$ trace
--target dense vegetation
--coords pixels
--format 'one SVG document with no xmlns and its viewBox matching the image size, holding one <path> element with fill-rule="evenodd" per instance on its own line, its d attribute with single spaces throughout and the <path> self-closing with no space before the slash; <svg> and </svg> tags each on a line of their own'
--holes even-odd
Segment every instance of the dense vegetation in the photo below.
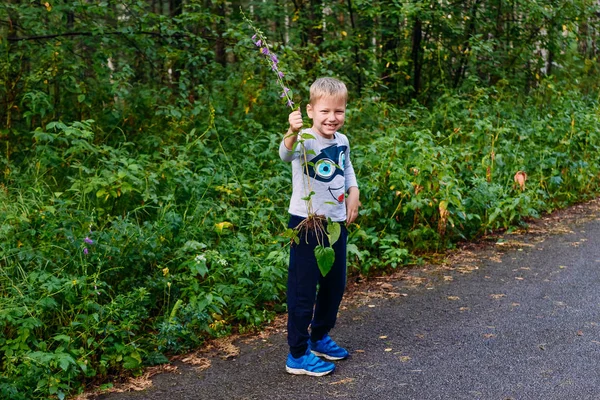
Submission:
<svg viewBox="0 0 600 400">
<path fill-rule="evenodd" d="M 297 104 L 305 105 L 309 84 L 318 76 L 335 75 L 346 81 L 351 91 L 346 131 L 352 142 L 352 159 L 361 185 L 362 212 L 349 238 L 350 272 L 367 274 L 413 262 L 420 256 L 492 230 L 517 226 L 528 218 L 599 194 L 600 131 L 598 33 L 600 7 L 596 1 L 441 0 L 317 1 L 125 0 L 104 2 L 7 0 L 0 7 L 0 393 L 2 399 L 60 398 L 127 369 L 135 373 L 143 366 L 166 362 L 169 355 L 198 346 L 208 337 L 258 327 L 283 309 L 287 261 L 286 216 L 291 170 L 277 158 L 277 145 L 287 127 L 288 112 L 272 72 L 251 38 L 252 31 L 242 18 L 240 8 L 270 40 Z"/>
</svg>

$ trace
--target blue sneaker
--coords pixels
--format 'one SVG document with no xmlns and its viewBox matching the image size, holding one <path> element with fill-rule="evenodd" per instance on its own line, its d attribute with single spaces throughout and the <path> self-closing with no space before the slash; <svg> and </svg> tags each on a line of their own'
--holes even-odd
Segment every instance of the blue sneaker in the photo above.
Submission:
<svg viewBox="0 0 600 400">
<path fill-rule="evenodd" d="M 298 358 L 295 358 L 289 353 L 286 362 L 286 371 L 291 374 L 298 375 L 323 376 L 328 374 L 335 370 L 335 364 L 328 362 L 322 360 L 311 353 L 310 349 L 307 349 L 306 354 Z"/>
<path fill-rule="evenodd" d="M 329 360 L 341 360 L 347 358 L 349 354 L 347 350 L 338 346 L 335 341 L 333 341 L 329 335 L 325 335 L 322 339 L 316 342 L 309 340 L 309 348 L 313 354 L 318 356 L 323 357 Z"/>
</svg>

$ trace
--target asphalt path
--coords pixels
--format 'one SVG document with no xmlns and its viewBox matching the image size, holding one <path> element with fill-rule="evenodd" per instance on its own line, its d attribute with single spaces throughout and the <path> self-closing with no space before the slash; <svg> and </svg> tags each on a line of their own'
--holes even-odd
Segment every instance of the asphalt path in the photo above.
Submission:
<svg viewBox="0 0 600 400">
<path fill-rule="evenodd" d="M 466 245 L 452 255 L 445 265 L 419 267 L 390 279 L 373 280 L 370 284 L 355 290 L 351 284 L 349 299 L 345 302 L 332 337 L 351 352 L 350 359 L 337 362 L 334 374 L 320 378 L 290 375 L 285 372 L 286 340 L 284 332 L 237 340 L 240 355 L 227 359 L 212 356 L 210 368 L 204 370 L 176 361 L 177 371 L 153 376 L 153 386 L 141 392 L 113 393 L 96 397 L 103 400 L 298 399 L 543 399 L 600 399 L 600 380 L 598 364 L 600 352 L 600 208 L 597 203 L 591 203 L 561 220 L 560 214 L 539 221 L 529 234 L 495 236 L 482 243 Z"/>
</svg>

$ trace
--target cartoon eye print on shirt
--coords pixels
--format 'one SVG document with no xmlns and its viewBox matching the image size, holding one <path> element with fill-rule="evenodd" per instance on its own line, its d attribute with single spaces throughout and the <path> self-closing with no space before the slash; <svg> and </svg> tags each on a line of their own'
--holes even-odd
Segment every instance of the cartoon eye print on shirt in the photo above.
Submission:
<svg viewBox="0 0 600 400">
<path fill-rule="evenodd" d="M 331 183 L 335 180 L 341 186 L 337 187 L 327 186 L 327 190 L 336 201 L 340 204 L 344 202 L 345 196 L 345 183 L 344 179 L 345 153 L 347 146 L 342 146 L 332 145 L 332 146 L 322 149 L 320 153 L 309 162 L 308 169 L 309 176 L 319 182 L 327 183 Z"/>
<path fill-rule="evenodd" d="M 332 161 L 328 159 L 321 159 L 315 163 L 314 168 L 316 175 L 321 178 L 326 180 L 331 177 L 335 173 L 336 167 Z"/>
<path fill-rule="evenodd" d="M 341 152 L 339 155 L 339 160 L 338 164 L 342 171 L 345 169 L 345 152 Z"/>
</svg>

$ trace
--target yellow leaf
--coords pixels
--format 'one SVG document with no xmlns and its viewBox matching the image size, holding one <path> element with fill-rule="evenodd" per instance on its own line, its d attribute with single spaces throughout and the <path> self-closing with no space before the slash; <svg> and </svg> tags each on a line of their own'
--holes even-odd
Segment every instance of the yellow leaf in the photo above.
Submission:
<svg viewBox="0 0 600 400">
<path fill-rule="evenodd" d="M 225 229 L 231 228 L 233 225 L 232 223 L 225 221 L 223 222 L 222 222 L 215 224 L 215 228 L 216 232 L 220 234 L 224 232 L 222 231 Z"/>
</svg>

